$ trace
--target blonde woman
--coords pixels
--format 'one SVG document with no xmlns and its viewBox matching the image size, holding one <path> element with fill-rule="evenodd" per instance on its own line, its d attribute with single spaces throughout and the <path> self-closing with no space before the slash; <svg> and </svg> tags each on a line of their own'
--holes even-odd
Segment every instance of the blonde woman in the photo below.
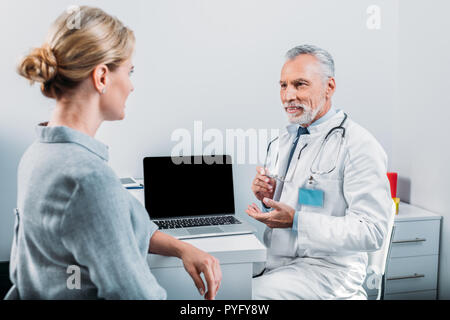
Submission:
<svg viewBox="0 0 450 320">
<path fill-rule="evenodd" d="M 39 82 L 44 95 L 57 101 L 49 122 L 37 126 L 37 141 L 30 146 L 22 157 L 18 171 L 18 199 L 15 232 L 11 256 L 11 278 L 13 285 L 6 298 L 14 299 L 166 299 L 166 291 L 159 285 L 149 269 L 146 259 L 148 252 L 180 258 L 199 291 L 207 299 L 215 298 L 222 276 L 218 260 L 203 251 L 160 232 L 150 220 L 144 207 L 122 187 L 119 179 L 108 165 L 108 147 L 94 138 L 103 121 L 124 120 L 125 103 L 133 88 L 130 77 L 133 71 L 132 56 L 135 41 L 134 34 L 117 19 L 97 8 L 84 6 L 80 8 L 80 28 L 69 28 L 69 13 L 64 13 L 55 21 L 43 46 L 34 50 L 22 60 L 18 68 L 18 73 L 33 82 Z M 69 266 L 77 266 L 81 272 L 81 281 L 76 288 L 68 288 Z M 205 277 L 208 290 L 201 278 L 201 272 Z"/>
</svg>

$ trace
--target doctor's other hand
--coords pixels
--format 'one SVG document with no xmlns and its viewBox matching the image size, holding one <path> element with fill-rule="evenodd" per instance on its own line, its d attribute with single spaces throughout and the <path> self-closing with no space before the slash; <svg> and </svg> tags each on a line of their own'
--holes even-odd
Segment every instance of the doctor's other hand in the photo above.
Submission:
<svg viewBox="0 0 450 320">
<path fill-rule="evenodd" d="M 276 185 L 276 180 L 267 176 L 267 169 L 260 166 L 256 168 L 257 173 L 255 179 L 253 180 L 251 188 L 257 199 L 261 201 L 265 198 L 273 199 L 273 197 Z"/>
<path fill-rule="evenodd" d="M 270 228 L 290 228 L 292 227 L 295 211 L 292 207 L 283 203 L 272 200 L 273 199 L 264 198 L 263 203 L 268 207 L 274 208 L 269 212 L 262 212 L 256 204 L 249 205 L 246 213 L 251 217 L 265 224 Z"/>
<path fill-rule="evenodd" d="M 187 271 L 192 278 L 200 294 L 208 300 L 213 300 L 215 297 L 221 284 L 222 276 L 219 260 L 207 253 L 193 246 L 186 243 L 186 246 L 181 255 L 185 270 Z M 207 293 L 206 291 L 205 284 L 199 274 L 203 273 L 207 284 Z"/>
</svg>

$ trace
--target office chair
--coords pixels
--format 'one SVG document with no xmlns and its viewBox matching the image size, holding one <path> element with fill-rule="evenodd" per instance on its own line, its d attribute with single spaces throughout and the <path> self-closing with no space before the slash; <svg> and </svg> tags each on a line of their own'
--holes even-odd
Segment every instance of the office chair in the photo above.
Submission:
<svg viewBox="0 0 450 320">
<path fill-rule="evenodd" d="M 384 242 L 382 246 L 379 250 L 372 252 L 368 252 L 368 263 L 366 280 L 366 284 L 368 289 L 377 289 L 377 300 L 384 300 L 384 296 L 386 283 L 386 276 L 385 278 L 387 262 L 389 260 L 391 248 L 392 240 L 394 236 L 395 227 L 394 225 L 394 221 L 396 210 L 396 206 L 394 202 L 392 202 L 392 212 L 390 218 L 388 222 L 388 233 Z"/>
</svg>

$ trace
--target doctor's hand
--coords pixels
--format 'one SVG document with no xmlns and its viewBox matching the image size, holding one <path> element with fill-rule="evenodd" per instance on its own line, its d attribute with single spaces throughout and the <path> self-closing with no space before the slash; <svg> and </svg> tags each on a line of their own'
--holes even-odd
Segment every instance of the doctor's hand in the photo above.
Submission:
<svg viewBox="0 0 450 320">
<path fill-rule="evenodd" d="M 295 211 L 292 207 L 283 203 L 272 200 L 264 197 L 263 202 L 266 206 L 275 209 L 271 211 L 266 213 L 261 211 L 257 205 L 253 203 L 252 205 L 248 206 L 246 213 L 253 218 L 265 224 L 270 228 L 290 228 L 292 227 Z"/>
<path fill-rule="evenodd" d="M 251 188 L 257 199 L 261 201 L 265 198 L 273 199 L 273 197 L 276 185 L 276 180 L 267 176 L 266 175 L 267 169 L 260 166 L 256 168 L 257 173 L 255 179 L 253 180 Z"/>
<path fill-rule="evenodd" d="M 193 246 L 186 243 L 187 246 L 184 249 L 181 255 L 184 267 L 192 278 L 196 286 L 199 291 L 200 295 L 204 295 L 205 299 L 211 300 L 214 299 L 220 286 L 222 275 L 219 260 L 207 253 Z M 206 281 L 208 290 L 205 295 L 205 285 L 200 275 L 202 272 Z"/>
</svg>

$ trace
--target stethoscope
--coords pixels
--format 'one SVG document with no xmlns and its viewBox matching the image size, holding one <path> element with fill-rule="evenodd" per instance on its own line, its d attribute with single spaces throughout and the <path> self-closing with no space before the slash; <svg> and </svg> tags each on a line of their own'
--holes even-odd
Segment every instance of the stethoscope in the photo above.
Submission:
<svg viewBox="0 0 450 320">
<path fill-rule="evenodd" d="M 310 179 L 309 179 L 312 184 L 314 175 L 323 175 L 328 174 L 332 172 L 336 169 L 337 164 L 345 137 L 346 130 L 343 126 L 346 121 L 348 116 L 344 112 L 344 118 L 339 125 L 330 129 L 324 138 L 318 151 L 311 165 L 310 169 L 311 175 Z M 339 134 L 340 131 L 340 137 L 339 148 L 334 163 L 330 169 L 323 170 L 319 170 L 318 167 L 316 171 L 315 165 L 318 166 L 318 158 L 320 161 L 324 148 L 330 139 L 334 134 Z M 267 163 L 269 156 L 271 144 L 280 138 L 278 136 L 268 144 L 266 156 L 264 164 L 264 168 L 267 168 Z M 286 182 L 285 177 L 276 175 L 269 174 L 266 175 L 282 182 Z M 303 150 L 309 145 L 305 144 L 300 151 L 297 160 L 299 160 Z M 279 153 L 277 153 L 274 167 L 276 167 L 278 162 Z M 291 175 L 294 176 L 294 173 Z"/>
</svg>

